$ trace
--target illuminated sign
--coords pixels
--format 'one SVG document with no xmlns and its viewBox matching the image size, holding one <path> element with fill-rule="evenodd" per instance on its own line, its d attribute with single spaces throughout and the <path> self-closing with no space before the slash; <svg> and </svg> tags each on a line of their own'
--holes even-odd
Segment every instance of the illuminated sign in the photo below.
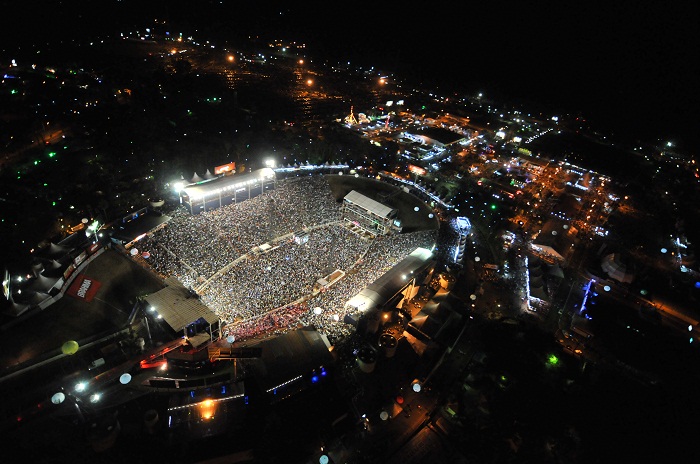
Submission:
<svg viewBox="0 0 700 464">
<path fill-rule="evenodd" d="M 231 172 L 235 172 L 236 166 L 234 161 L 230 163 L 218 166 L 214 168 L 214 174 L 217 175 L 224 173 Z"/>
<path fill-rule="evenodd" d="M 86 251 L 82 251 L 74 260 L 74 265 L 77 267 L 85 260 L 87 256 L 87 252 Z"/>
<path fill-rule="evenodd" d="M 64 272 L 63 275 L 64 280 L 67 280 L 72 274 L 75 269 L 74 263 L 73 265 L 72 262 Z"/>
</svg>

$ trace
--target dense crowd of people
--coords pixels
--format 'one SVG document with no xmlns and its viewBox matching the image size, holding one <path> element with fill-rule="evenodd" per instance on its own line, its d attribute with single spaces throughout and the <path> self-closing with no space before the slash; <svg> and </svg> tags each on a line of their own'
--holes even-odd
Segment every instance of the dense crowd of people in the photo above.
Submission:
<svg viewBox="0 0 700 464">
<path fill-rule="evenodd" d="M 148 261 L 154 270 L 165 276 L 175 276 L 186 286 L 196 290 L 205 304 L 221 318 L 225 333 L 241 339 L 282 332 L 299 326 L 314 325 L 333 344 L 352 332 L 354 327 L 344 322 L 346 302 L 418 247 L 432 248 L 436 239 L 436 231 L 380 236 L 370 239 L 358 235 L 343 225 L 341 203 L 333 198 L 330 186 L 324 176 L 306 176 L 277 182 L 275 188 L 246 201 L 193 215 L 185 207 L 177 208 L 167 226 L 143 238 L 138 247 L 150 253 Z M 345 272 L 344 277 L 329 286 L 319 286 L 318 281 L 338 269 Z M 304 241 L 294 234 L 304 231 Z"/>
</svg>

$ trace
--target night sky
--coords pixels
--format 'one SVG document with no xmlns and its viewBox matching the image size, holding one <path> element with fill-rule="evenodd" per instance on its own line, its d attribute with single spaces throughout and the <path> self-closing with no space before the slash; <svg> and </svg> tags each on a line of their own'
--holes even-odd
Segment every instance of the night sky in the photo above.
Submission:
<svg viewBox="0 0 700 464">
<path fill-rule="evenodd" d="M 416 5 L 402 2 L 307 2 L 280 8 L 277 2 L 258 2 L 159 0 L 149 1 L 123 0 L 43 2 L 31 0 L 22 2 L 2 2 L 3 20 L 1 45 L 4 62 L 23 43 L 35 43 L 50 37 L 53 41 L 82 35 L 146 27 L 153 18 L 166 18 L 170 24 L 203 39 L 240 40 L 249 35 L 307 42 L 310 55 L 376 67 L 442 91 L 459 90 L 470 94 L 482 92 L 498 101 L 520 104 L 538 103 L 564 112 L 581 113 L 597 126 L 609 127 L 611 132 L 644 141 L 671 140 L 679 147 L 692 149 L 692 137 L 697 124 L 696 109 L 700 103 L 695 58 L 700 50 L 699 8 L 691 2 L 604 1 L 566 2 L 432 2 Z"/>
</svg>

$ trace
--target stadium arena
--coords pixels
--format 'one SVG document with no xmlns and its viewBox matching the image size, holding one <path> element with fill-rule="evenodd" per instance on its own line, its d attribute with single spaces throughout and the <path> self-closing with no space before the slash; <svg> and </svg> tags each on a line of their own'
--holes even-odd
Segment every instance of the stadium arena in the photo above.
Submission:
<svg viewBox="0 0 700 464">
<path fill-rule="evenodd" d="M 257 196 L 193 214 L 189 205 L 182 205 L 167 214 L 171 217 L 166 225 L 142 237 L 136 245 L 143 252 L 133 257 L 141 259 L 164 278 L 174 277 L 199 295 L 202 302 L 220 318 L 223 337 L 232 335 L 238 340 L 284 333 L 291 329 L 313 325 L 333 345 L 353 331 L 354 327 L 346 322 L 348 301 L 418 248 L 433 249 L 437 238 L 437 221 L 424 221 L 424 231 L 414 227 L 413 232 L 373 235 L 343 219 L 343 198 L 352 190 L 362 190 L 362 182 L 380 182 L 374 179 L 354 179 L 352 189 L 345 184 L 351 176 L 329 175 L 309 175 L 276 180 L 274 189 L 264 190 Z M 366 185 L 368 193 L 373 187 Z"/>
</svg>

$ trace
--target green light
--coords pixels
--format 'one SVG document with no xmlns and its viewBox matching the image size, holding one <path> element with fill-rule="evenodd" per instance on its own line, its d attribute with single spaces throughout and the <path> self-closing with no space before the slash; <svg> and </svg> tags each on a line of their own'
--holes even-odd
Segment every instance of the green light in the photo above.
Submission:
<svg viewBox="0 0 700 464">
<path fill-rule="evenodd" d="M 56 206 L 56 202 L 54 200 L 52 203 L 52 206 Z"/>
<path fill-rule="evenodd" d="M 43 184 L 44 188 L 45 187 L 49 185 L 46 183 Z"/>
<path fill-rule="evenodd" d="M 507 380 L 506 376 L 505 375 L 501 375 L 500 379 L 502 382 L 506 382 Z"/>
<path fill-rule="evenodd" d="M 11 93 L 12 95 L 17 94 L 17 90 L 13 89 L 12 88 Z"/>
<path fill-rule="evenodd" d="M 551 366 L 556 366 L 559 362 L 559 360 L 557 356 L 553 354 L 550 354 L 548 358 L 548 364 Z"/>
<path fill-rule="evenodd" d="M 53 158 L 56 154 L 56 152 L 51 152 L 48 154 L 49 158 Z"/>
<path fill-rule="evenodd" d="M 35 166 L 38 165 L 39 161 L 37 160 L 35 160 L 34 163 Z"/>
<path fill-rule="evenodd" d="M 496 208 L 496 205 L 495 204 L 491 204 L 490 208 L 493 210 L 497 209 Z"/>
</svg>

